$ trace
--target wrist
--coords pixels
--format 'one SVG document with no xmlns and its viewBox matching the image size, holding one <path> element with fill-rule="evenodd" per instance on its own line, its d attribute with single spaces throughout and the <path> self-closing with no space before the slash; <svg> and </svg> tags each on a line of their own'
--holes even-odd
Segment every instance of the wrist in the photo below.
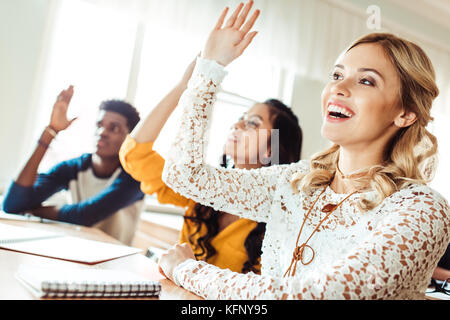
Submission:
<svg viewBox="0 0 450 320">
<path fill-rule="evenodd" d="M 40 143 L 43 147 L 45 145 L 43 144 L 49 145 L 56 136 L 58 132 L 59 131 L 54 130 L 50 125 L 45 127 L 39 140 L 39 145 Z"/>
<path fill-rule="evenodd" d="M 221 66 L 222 67 L 226 67 L 227 65 L 227 63 L 223 62 L 219 59 L 213 56 L 214 55 L 205 54 L 201 56 L 202 59 L 211 61 L 215 62 Z"/>
<path fill-rule="evenodd" d="M 202 79 L 209 79 L 206 81 L 212 81 L 216 86 L 220 85 L 224 78 L 228 73 L 223 65 L 217 62 L 216 60 L 203 57 L 199 57 L 195 68 L 192 75 L 198 77 L 200 73 Z"/>
<path fill-rule="evenodd" d="M 182 287 L 182 280 L 180 277 L 181 271 L 188 265 L 192 263 L 196 263 L 197 261 L 193 259 L 186 259 L 186 260 L 182 262 L 173 268 L 171 276 L 172 277 L 171 280 L 178 286 Z"/>
<path fill-rule="evenodd" d="M 54 128 L 51 124 L 50 124 L 46 126 L 45 131 L 46 131 L 54 138 L 55 138 L 59 131 Z"/>
</svg>

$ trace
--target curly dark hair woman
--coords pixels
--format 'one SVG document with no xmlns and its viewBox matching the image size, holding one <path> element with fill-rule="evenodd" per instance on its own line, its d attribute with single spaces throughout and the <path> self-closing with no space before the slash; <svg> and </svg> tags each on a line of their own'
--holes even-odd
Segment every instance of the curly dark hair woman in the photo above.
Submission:
<svg viewBox="0 0 450 320">
<path fill-rule="evenodd" d="M 263 125 L 263 120 L 267 119 L 270 124 L 270 129 L 278 131 L 278 164 L 287 164 L 299 161 L 301 156 L 302 140 L 303 136 L 297 117 L 288 106 L 276 99 L 269 99 L 264 102 L 253 107 L 236 123 L 225 148 L 225 153 L 222 157 L 220 165 L 226 167 L 250 169 L 262 165 L 257 161 L 258 155 L 252 154 L 252 150 L 263 148 L 263 143 L 271 144 L 271 135 L 268 136 L 267 141 L 263 142 L 254 140 L 254 144 L 259 144 L 257 148 L 247 145 L 252 143 L 251 139 L 238 131 L 244 132 L 252 130 L 269 129 Z M 194 208 L 194 215 L 183 217 L 195 224 L 195 231 L 189 237 L 190 243 L 200 248 L 200 252 L 195 254 L 198 259 L 207 260 L 216 254 L 216 250 L 211 242 L 220 231 L 219 221 L 221 216 L 227 213 L 217 211 L 212 208 L 197 203 Z M 265 233 L 265 223 L 258 223 L 248 235 L 244 243 L 248 259 L 244 264 L 241 273 L 258 272 L 256 267 L 260 261 L 262 241 Z M 207 229 L 206 234 L 195 239 L 196 234 L 200 233 L 203 225 Z M 235 152 L 245 144 L 245 152 L 240 151 L 240 156 Z M 265 165 L 270 167 L 272 161 Z"/>
</svg>

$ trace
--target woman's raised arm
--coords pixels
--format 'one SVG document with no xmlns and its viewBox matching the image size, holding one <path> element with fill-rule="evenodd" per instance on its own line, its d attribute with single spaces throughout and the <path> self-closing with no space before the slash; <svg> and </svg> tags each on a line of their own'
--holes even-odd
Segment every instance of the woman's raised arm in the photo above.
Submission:
<svg viewBox="0 0 450 320">
<path fill-rule="evenodd" d="M 187 89 L 183 94 L 180 100 L 180 105 L 184 108 L 178 133 L 166 160 L 163 176 L 163 181 L 174 190 L 186 197 L 220 211 L 241 215 L 257 221 L 267 221 L 277 181 L 282 171 L 288 166 L 272 166 L 259 169 L 245 170 L 217 168 L 206 164 L 205 157 L 207 129 L 212 106 L 215 101 L 217 91 L 226 73 L 224 66 L 228 64 L 242 54 L 253 38 L 256 33 L 250 31 L 258 16 L 259 11 L 255 11 L 247 21 L 248 15 L 252 6 L 251 1 L 242 9 L 241 3 L 223 27 L 227 9 L 224 10 L 209 37 L 201 57 L 197 58 L 197 63 Z"/>
<path fill-rule="evenodd" d="M 159 103 L 150 113 L 145 119 L 138 124 L 131 134 L 131 137 L 138 143 L 154 142 L 157 138 L 168 119 L 177 106 L 180 98 L 183 92 L 186 88 L 193 71 L 195 64 L 195 59 L 189 65 L 180 81 L 173 88 Z"/>
</svg>

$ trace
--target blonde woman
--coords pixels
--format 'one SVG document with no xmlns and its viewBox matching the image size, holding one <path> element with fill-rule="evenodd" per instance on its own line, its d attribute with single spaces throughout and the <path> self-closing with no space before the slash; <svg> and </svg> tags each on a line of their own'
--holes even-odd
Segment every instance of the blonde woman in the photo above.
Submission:
<svg viewBox="0 0 450 320">
<path fill-rule="evenodd" d="M 248 18 L 252 2 L 243 7 L 241 3 L 223 27 L 227 9 L 222 14 L 207 42 L 188 86 L 181 99 L 184 114 L 178 135 L 164 169 L 164 180 L 176 191 L 206 205 L 267 224 L 263 247 L 261 275 L 236 273 L 216 267 L 195 259 L 189 246 L 178 245 L 168 251 L 160 260 L 160 270 L 177 284 L 203 297 L 213 299 L 422 299 L 431 276 L 450 239 L 449 207 L 445 199 L 425 184 L 433 172 L 433 159 L 437 149 L 436 138 L 425 129 L 431 119 L 430 112 L 431 106 L 438 93 L 432 64 L 421 48 L 414 44 L 390 34 L 370 34 L 358 40 L 338 58 L 331 79 L 322 92 L 323 136 L 333 142 L 333 146 L 307 161 L 247 171 L 212 168 L 204 163 L 205 133 L 216 92 L 226 73 L 223 68 L 240 55 L 257 33 L 250 31 L 258 15 L 258 10 Z"/>
</svg>

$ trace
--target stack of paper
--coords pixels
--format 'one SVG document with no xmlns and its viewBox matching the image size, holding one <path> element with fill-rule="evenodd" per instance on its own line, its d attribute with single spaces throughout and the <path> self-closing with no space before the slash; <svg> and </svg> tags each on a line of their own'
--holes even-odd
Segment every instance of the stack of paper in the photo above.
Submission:
<svg viewBox="0 0 450 320">
<path fill-rule="evenodd" d="M 68 236 L 62 233 L 54 233 L 37 229 L 21 227 L 0 223 L 0 248 L 65 260 L 93 264 L 137 253 L 141 251 L 141 249 L 120 245 Z"/>
</svg>

